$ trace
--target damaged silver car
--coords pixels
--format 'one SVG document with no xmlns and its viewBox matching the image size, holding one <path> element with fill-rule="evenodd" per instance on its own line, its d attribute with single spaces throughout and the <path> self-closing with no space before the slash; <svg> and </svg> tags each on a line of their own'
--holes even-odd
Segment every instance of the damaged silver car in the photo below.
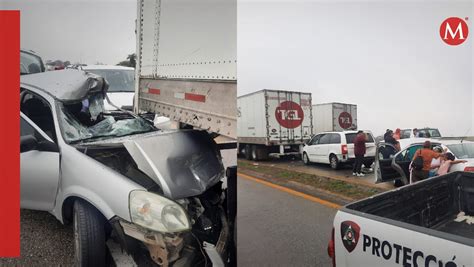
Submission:
<svg viewBox="0 0 474 267">
<path fill-rule="evenodd" d="M 80 70 L 66 70 L 30 75 L 21 77 L 20 123 L 21 127 L 20 147 L 21 159 L 21 208 L 48 211 L 63 223 L 73 223 L 75 246 L 75 263 L 80 266 L 107 266 L 109 259 L 106 243 L 109 238 L 120 243 L 124 251 L 130 254 L 138 265 L 178 266 L 227 265 L 233 236 L 229 222 L 228 193 L 223 184 L 225 173 L 220 154 L 214 141 L 207 132 L 195 130 L 162 131 L 156 128 L 153 123 L 127 111 L 106 111 L 103 106 L 108 83 L 101 77 Z"/>
</svg>

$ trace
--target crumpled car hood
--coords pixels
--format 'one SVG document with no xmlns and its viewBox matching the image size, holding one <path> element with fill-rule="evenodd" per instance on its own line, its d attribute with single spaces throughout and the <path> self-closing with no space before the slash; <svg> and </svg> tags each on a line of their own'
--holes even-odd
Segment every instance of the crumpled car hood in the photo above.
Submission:
<svg viewBox="0 0 474 267">
<path fill-rule="evenodd" d="M 162 189 L 166 197 L 173 199 L 177 199 L 199 195 L 218 182 L 225 176 L 225 172 L 220 155 L 214 142 L 206 132 L 202 131 L 187 130 L 183 131 L 167 132 L 156 135 L 137 138 L 132 138 L 123 142 L 125 147 L 132 157 L 140 170 L 142 171 L 157 183 Z"/>
</svg>

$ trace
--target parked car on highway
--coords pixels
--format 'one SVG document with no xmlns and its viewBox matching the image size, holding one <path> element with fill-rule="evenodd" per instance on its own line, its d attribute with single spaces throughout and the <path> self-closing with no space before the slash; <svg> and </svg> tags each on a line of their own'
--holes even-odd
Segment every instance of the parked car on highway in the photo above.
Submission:
<svg viewBox="0 0 474 267">
<path fill-rule="evenodd" d="M 374 170 L 376 183 L 387 182 L 394 181 L 395 185 L 399 186 L 408 184 L 410 175 L 409 170 L 409 166 L 417 150 L 421 149 L 425 140 L 429 140 L 430 139 L 418 138 L 406 139 L 410 144 L 403 147 L 401 151 L 397 151 L 393 145 L 385 143 L 379 143 L 376 149 L 375 166 Z M 453 153 L 456 159 L 467 160 L 467 162 L 453 165 L 450 167 L 449 172 L 460 171 L 474 171 L 474 142 L 458 140 L 440 140 L 432 139 L 431 142 L 432 147 L 439 146 L 448 150 L 446 151 Z"/>
<path fill-rule="evenodd" d="M 134 68 L 121 66 L 109 65 L 92 65 L 80 64 L 78 65 L 73 65 L 68 68 L 73 68 L 90 72 L 103 77 L 107 80 L 109 87 L 107 95 L 111 102 L 116 106 L 121 109 L 132 110 L 133 106 L 134 90 L 134 74 L 135 76 Z M 106 101 L 105 106 L 106 110 L 116 110 L 117 108 L 111 105 Z"/>
<path fill-rule="evenodd" d="M 35 51 L 21 49 L 20 52 L 20 75 L 31 74 L 37 73 L 45 71 L 45 67 L 41 57 L 34 52 Z"/>
<path fill-rule="evenodd" d="M 440 138 L 442 137 L 440 133 L 439 129 L 435 128 L 418 128 L 418 134 L 420 135 L 416 137 L 432 138 Z M 408 128 L 404 129 L 401 129 L 400 139 L 404 139 L 413 138 L 417 136 L 414 136 L 413 131 L 413 129 L 415 128 Z"/>
<path fill-rule="evenodd" d="M 227 248 L 233 237 L 229 232 L 226 206 L 227 192 L 223 187 L 222 180 L 225 175 L 220 153 L 214 141 L 207 132 L 195 130 L 162 131 L 155 128 L 153 124 L 127 111 L 108 111 L 103 108 L 104 96 L 107 91 L 107 83 L 102 77 L 79 70 L 63 70 L 22 76 L 20 99 L 20 125 L 21 207 L 27 209 L 50 211 L 61 223 L 73 223 L 76 266 L 106 266 L 106 239 L 112 239 L 118 242 L 126 252 L 132 254 L 135 259 L 148 259 L 141 265 L 178 266 L 200 266 L 210 262 L 223 264 L 226 258 Z"/>
<path fill-rule="evenodd" d="M 330 164 L 331 168 L 338 169 L 342 164 L 351 163 L 355 161 L 354 146 L 353 142 L 357 134 L 357 131 L 343 131 L 341 132 L 325 132 L 317 134 L 309 141 L 305 145 L 303 148 L 303 152 L 302 159 L 305 164 L 316 163 L 323 163 Z M 370 167 L 374 161 L 375 155 L 375 144 L 373 134 L 369 131 L 364 131 L 367 135 L 368 139 L 366 145 L 366 152 L 364 160 L 364 164 L 366 167 Z"/>
</svg>

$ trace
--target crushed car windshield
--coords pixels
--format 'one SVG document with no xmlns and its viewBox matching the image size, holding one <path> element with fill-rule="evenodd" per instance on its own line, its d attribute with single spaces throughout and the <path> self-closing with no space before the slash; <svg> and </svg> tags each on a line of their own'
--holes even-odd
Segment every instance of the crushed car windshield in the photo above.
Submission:
<svg viewBox="0 0 474 267">
<path fill-rule="evenodd" d="M 85 71 L 87 71 L 105 78 L 109 84 L 108 92 L 134 92 L 134 70 L 107 69 L 89 69 Z"/>
<path fill-rule="evenodd" d="M 117 137 L 158 130 L 152 124 L 139 117 L 135 117 L 131 114 L 125 112 L 109 113 L 104 113 L 103 96 L 100 94 L 96 94 L 81 101 L 73 103 L 63 103 L 59 102 L 59 117 L 62 134 L 66 142 L 71 143 L 75 143 L 91 141 L 104 138 Z"/>
<path fill-rule="evenodd" d="M 447 145 L 447 146 L 452 153 L 459 159 L 463 159 L 474 158 L 474 143 L 463 143 L 461 144 L 457 144 Z"/>
</svg>

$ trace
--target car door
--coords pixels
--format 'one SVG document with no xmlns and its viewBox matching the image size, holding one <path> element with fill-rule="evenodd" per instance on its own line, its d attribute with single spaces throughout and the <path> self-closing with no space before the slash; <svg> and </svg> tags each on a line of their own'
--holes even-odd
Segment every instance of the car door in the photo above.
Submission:
<svg viewBox="0 0 474 267">
<path fill-rule="evenodd" d="M 21 198 L 21 208 L 49 211 L 53 209 L 57 192 L 59 179 L 59 152 L 57 144 L 54 143 L 52 139 L 25 115 L 21 111 L 20 116 L 20 182 L 21 188 L 20 192 Z"/>
<path fill-rule="evenodd" d="M 396 148 L 392 145 L 387 143 L 382 142 L 377 145 L 375 159 L 375 168 L 374 172 L 375 172 L 376 183 L 392 181 L 396 179 L 399 179 L 403 176 L 397 170 L 392 167 L 392 163 L 397 154 Z"/>
<path fill-rule="evenodd" d="M 316 145 L 321 135 L 317 135 L 313 137 L 307 144 L 306 150 L 309 160 L 313 162 L 317 162 L 316 153 Z"/>
<path fill-rule="evenodd" d="M 331 138 L 331 134 L 329 133 L 325 133 L 327 134 L 322 134 L 317 143 L 315 146 L 315 152 L 317 160 L 317 162 L 324 163 L 329 163 L 329 157 L 328 152 L 330 144 Z"/>
</svg>

